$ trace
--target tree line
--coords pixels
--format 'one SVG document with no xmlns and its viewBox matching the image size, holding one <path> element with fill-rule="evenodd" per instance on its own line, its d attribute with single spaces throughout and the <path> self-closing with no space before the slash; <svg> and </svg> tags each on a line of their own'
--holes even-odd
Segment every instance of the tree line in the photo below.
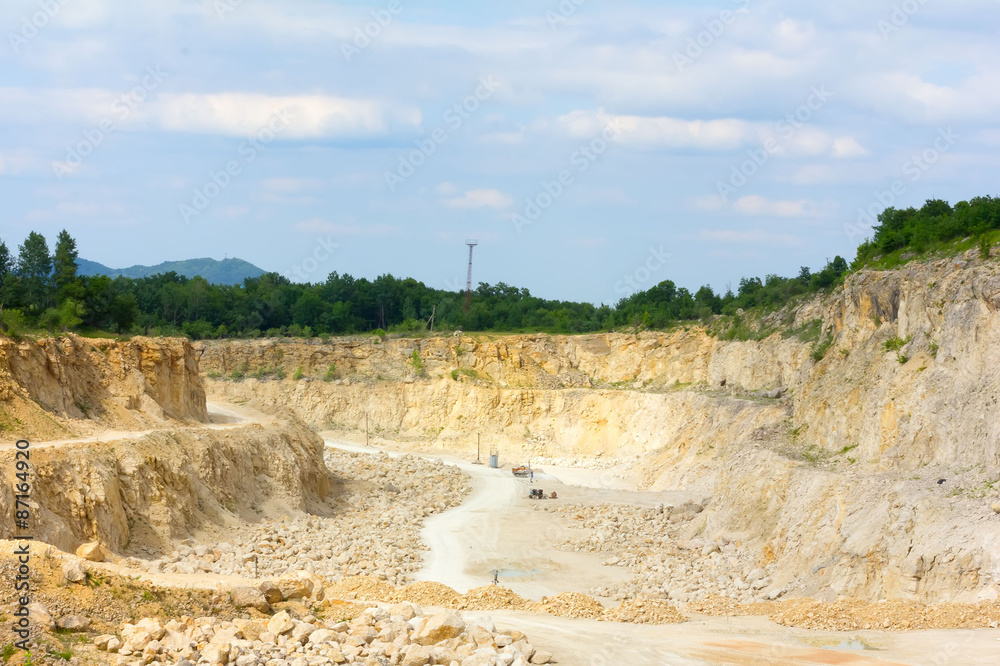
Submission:
<svg viewBox="0 0 1000 666">
<path fill-rule="evenodd" d="M 0 325 L 12 336 L 27 330 L 64 331 L 105 331 L 120 334 L 184 335 L 194 339 L 275 336 L 304 337 L 376 332 L 412 334 L 429 330 L 456 330 L 510 332 L 584 333 L 627 328 L 665 328 L 679 322 L 694 321 L 755 309 L 776 310 L 799 298 L 831 289 L 841 283 L 848 270 L 893 253 L 926 251 L 946 241 L 973 235 L 989 245 L 990 231 L 1000 229 L 1000 199 L 983 197 L 951 206 L 939 200 L 930 200 L 920 209 L 888 209 L 881 214 L 872 239 L 861 244 L 852 267 L 839 255 L 815 272 L 804 266 L 794 278 L 774 275 L 741 279 L 737 290 L 720 293 L 705 285 L 693 293 L 669 280 L 608 305 L 542 299 L 525 290 L 502 283 L 479 284 L 466 311 L 463 293 L 430 288 L 415 279 L 383 275 L 371 280 L 333 272 L 320 284 L 297 284 L 274 272 L 246 280 L 240 285 L 214 285 L 200 277 L 186 278 L 173 272 L 138 279 L 77 274 L 77 244 L 67 231 L 60 231 L 52 254 L 43 235 L 31 231 L 14 258 L 4 242 L 0 242 Z"/>
</svg>

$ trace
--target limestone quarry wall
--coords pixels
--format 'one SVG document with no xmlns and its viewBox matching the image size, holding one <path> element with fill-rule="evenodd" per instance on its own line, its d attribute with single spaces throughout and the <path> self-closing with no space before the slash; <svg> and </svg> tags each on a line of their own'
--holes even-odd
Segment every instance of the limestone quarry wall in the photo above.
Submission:
<svg viewBox="0 0 1000 666">
<path fill-rule="evenodd" d="M 469 453 L 479 432 L 485 441 L 500 443 L 508 460 L 530 455 L 613 457 L 630 465 L 632 478 L 651 490 L 707 483 L 716 497 L 695 529 L 708 540 L 730 535 L 758 550 L 761 564 L 777 566 L 792 585 L 821 597 L 848 594 L 926 599 L 997 596 L 1000 579 L 1000 526 L 989 509 L 1000 475 L 1000 315 L 1000 265 L 971 256 L 853 275 L 840 290 L 772 317 L 781 330 L 763 341 L 720 341 L 698 327 L 655 333 L 572 336 L 464 336 L 380 341 L 369 336 L 329 342 L 235 341 L 200 343 L 210 391 L 267 408 L 289 407 L 315 427 L 362 431 L 367 416 L 373 430 L 386 436 Z M 812 345 L 787 332 L 818 318 L 833 341 L 822 361 L 811 358 Z M 228 381 L 226 376 L 281 366 L 287 379 Z M 886 351 L 885 342 L 898 337 L 901 349 Z M 787 388 L 782 398 L 759 392 Z M 937 476 L 949 477 L 951 485 L 937 487 Z"/>
<path fill-rule="evenodd" d="M 889 470 L 957 460 L 973 465 L 1000 466 L 1000 419 L 992 418 L 1000 392 L 1000 272 L 996 262 L 947 262 L 855 275 L 833 296 L 803 305 L 785 330 L 819 318 L 836 338 L 819 363 L 809 357 L 813 345 L 778 333 L 763 341 L 720 341 L 699 328 L 633 335 L 469 337 L 385 340 L 358 338 L 321 343 L 267 341 L 199 343 L 205 350 L 201 366 L 214 376 L 282 366 L 289 378 L 298 367 L 304 375 L 303 381 L 214 381 L 211 389 L 242 398 L 292 406 L 315 427 L 363 428 L 366 416 L 383 431 L 449 440 L 484 431 L 515 443 L 529 434 L 544 438 L 556 452 L 587 453 L 600 450 L 644 455 L 689 440 L 689 447 L 746 440 L 766 425 L 795 431 L 795 441 L 830 451 L 856 446 L 854 457 Z M 780 400 L 753 397 L 750 392 L 787 387 L 787 396 Z M 908 341 L 899 351 L 886 352 L 882 345 L 893 336 Z M 334 382 L 319 381 L 332 366 L 337 370 Z M 699 435 L 689 427 L 697 420 L 708 422 Z M 421 368 L 411 361 L 417 351 Z"/>
<path fill-rule="evenodd" d="M 81 338 L 73 334 L 55 338 L 14 340 L 0 336 L 0 422 L 10 435 L 48 439 L 75 434 L 74 421 L 91 420 L 108 427 L 130 429 L 163 424 L 170 420 L 207 421 L 204 390 L 195 353 L 188 340 L 135 337 L 127 341 Z"/>
<path fill-rule="evenodd" d="M 30 454 L 34 472 L 32 497 L 35 537 L 70 552 L 80 544 L 97 539 L 117 554 L 140 547 L 166 548 L 172 539 L 184 539 L 194 530 L 210 522 L 225 524 L 238 518 L 253 521 L 260 520 L 259 510 L 270 503 L 306 511 L 320 510 L 334 483 L 323 461 L 323 441 L 303 424 L 293 422 L 266 428 L 256 424 L 232 429 L 180 429 L 159 431 L 131 440 L 34 448 Z M 13 516 L 13 471 L 0 475 L 0 513 Z M 13 451 L 0 451 L 0 464 L 4 470 L 14 470 Z M 0 522 L 0 538 L 12 538 L 14 531 L 10 521 Z"/>
</svg>

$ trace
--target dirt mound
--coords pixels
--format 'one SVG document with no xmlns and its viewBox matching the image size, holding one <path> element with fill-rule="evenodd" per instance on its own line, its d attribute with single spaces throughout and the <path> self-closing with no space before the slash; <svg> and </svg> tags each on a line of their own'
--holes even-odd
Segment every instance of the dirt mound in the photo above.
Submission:
<svg viewBox="0 0 1000 666">
<path fill-rule="evenodd" d="M 439 606 L 449 608 L 457 608 L 463 596 L 451 588 L 440 583 L 428 581 L 421 581 L 406 586 L 397 590 L 391 599 L 399 602 L 408 601 L 421 606 Z"/>
<path fill-rule="evenodd" d="M 472 589 L 463 596 L 458 609 L 463 610 L 491 611 L 496 610 L 513 610 L 532 611 L 536 610 L 536 604 L 521 597 L 509 589 L 498 586 L 491 585 Z"/>
<path fill-rule="evenodd" d="M 855 599 L 842 600 L 832 603 L 822 603 L 807 599 L 797 599 L 776 603 L 769 618 L 779 624 L 809 629 L 841 631 L 862 630 L 902 631 L 922 629 L 969 629 L 996 626 L 1000 621 L 1000 601 L 981 602 L 976 604 L 947 603 L 930 606 L 914 602 L 900 601 L 888 601 L 873 603 Z"/>
<path fill-rule="evenodd" d="M 680 613 L 674 606 L 665 601 L 652 599 L 645 597 L 639 597 L 624 602 L 617 608 L 605 611 L 605 620 L 639 624 L 670 624 L 686 622 L 687 618 Z"/>
<path fill-rule="evenodd" d="M 718 595 L 712 595 L 702 600 L 688 603 L 686 609 L 691 612 L 714 616 L 737 616 L 760 615 L 770 615 L 773 610 L 774 604 L 770 603 L 759 603 L 743 604 L 731 598 Z"/>
<path fill-rule="evenodd" d="M 604 619 L 605 609 L 596 599 L 581 593 L 567 592 L 548 599 L 544 597 L 540 606 L 541 611 L 554 615 L 573 618 Z"/>
<path fill-rule="evenodd" d="M 326 596 L 338 599 L 376 601 L 389 601 L 394 599 L 397 591 L 395 587 L 388 583 L 379 579 L 367 576 L 348 576 L 341 579 L 326 589 Z"/>
</svg>

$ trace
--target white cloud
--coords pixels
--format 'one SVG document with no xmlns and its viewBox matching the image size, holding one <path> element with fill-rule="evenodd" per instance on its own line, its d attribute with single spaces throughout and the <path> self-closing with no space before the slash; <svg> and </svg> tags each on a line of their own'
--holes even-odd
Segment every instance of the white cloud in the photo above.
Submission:
<svg viewBox="0 0 1000 666">
<path fill-rule="evenodd" d="M 866 156 L 869 152 L 853 138 L 848 136 L 835 139 L 833 145 L 833 156 L 837 158 L 849 159 Z"/>
<path fill-rule="evenodd" d="M 206 94 L 187 93 L 183 94 L 164 94 L 157 100 L 155 114 L 163 130 L 241 136 L 259 132 L 270 126 L 283 136 L 290 138 L 320 138 L 374 136 L 386 134 L 396 125 L 419 127 L 423 115 L 414 107 L 391 107 L 381 102 L 316 95 L 300 96 L 277 96 L 249 93 L 228 93 Z"/>
<path fill-rule="evenodd" d="M 605 133 L 622 143 L 645 148 L 693 148 L 709 150 L 730 150 L 755 142 L 757 134 L 752 123 L 737 119 L 705 120 L 686 120 L 677 118 L 606 114 L 603 110 L 592 111 L 579 110 L 556 118 L 556 125 L 564 132 L 577 139 L 593 139 Z"/>
<path fill-rule="evenodd" d="M 513 203 L 513 199 L 509 196 L 495 189 L 473 189 L 465 192 L 462 196 L 446 199 L 442 199 L 442 203 L 448 207 L 458 209 L 471 209 L 490 208 L 503 209 L 508 207 Z"/>
<path fill-rule="evenodd" d="M 733 203 L 733 209 L 737 212 L 748 215 L 757 216 L 788 217 L 814 217 L 822 213 L 816 203 L 807 199 L 783 201 L 779 200 L 771 200 L 759 195 L 749 195 L 740 198 Z"/>
<path fill-rule="evenodd" d="M 256 135 L 270 126 L 275 135 L 290 138 L 347 138 L 382 136 L 398 129 L 411 130 L 419 127 L 422 121 L 422 113 L 415 106 L 395 105 L 370 99 L 354 99 L 320 95 L 282 96 L 243 92 L 159 94 L 154 90 L 146 101 L 124 105 L 121 101 L 124 92 L 94 88 L 32 90 L 23 88 L 0 88 L 0 96 L 7 102 L 0 107 L 0 120 L 24 124 L 45 123 L 55 119 L 97 126 L 102 120 L 111 120 L 117 128 L 140 129 L 150 126 L 169 131 L 236 136 Z"/>
</svg>

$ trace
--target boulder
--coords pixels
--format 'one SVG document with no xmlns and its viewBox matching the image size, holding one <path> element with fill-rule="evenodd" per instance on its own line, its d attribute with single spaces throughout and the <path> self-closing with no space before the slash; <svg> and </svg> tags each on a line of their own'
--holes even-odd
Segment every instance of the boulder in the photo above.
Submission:
<svg viewBox="0 0 1000 666">
<path fill-rule="evenodd" d="M 117 638 L 113 635 L 109 635 L 105 634 L 97 637 L 93 640 L 95 647 L 99 650 L 106 651 L 108 650 L 108 646 L 111 640 Z"/>
<path fill-rule="evenodd" d="M 552 653 L 544 650 L 536 650 L 530 661 L 531 664 L 547 664 L 551 662 L 553 658 Z"/>
<path fill-rule="evenodd" d="M 241 586 L 233 589 L 230 593 L 231 600 L 234 606 L 238 608 L 253 608 L 263 613 L 270 611 L 270 604 L 263 593 L 259 589 L 246 586 Z"/>
<path fill-rule="evenodd" d="M 399 664 L 402 666 L 424 666 L 431 663 L 432 656 L 430 647 L 419 645 L 409 645 Z"/>
<path fill-rule="evenodd" d="M 331 642 L 336 642 L 337 632 L 327 629 L 319 629 L 310 633 L 308 642 L 312 645 Z"/>
<path fill-rule="evenodd" d="M 267 626 L 268 631 L 276 636 L 292 631 L 295 627 L 295 623 L 287 611 L 281 611 L 272 617 Z"/>
<path fill-rule="evenodd" d="M 316 627 L 306 622 L 298 622 L 291 633 L 291 640 L 296 643 L 304 644 L 308 641 L 311 634 L 316 631 Z"/>
<path fill-rule="evenodd" d="M 258 589 L 269 604 L 279 603 L 284 600 L 280 587 L 273 581 L 265 581 L 258 584 Z"/>
<path fill-rule="evenodd" d="M 209 645 L 201 653 L 201 661 L 214 665 L 223 665 L 227 663 L 229 658 L 230 646 L 226 645 Z"/>
<path fill-rule="evenodd" d="M 77 615 L 70 615 L 59 618 L 56 623 L 57 627 L 62 630 L 73 632 L 85 631 L 91 627 L 91 619 Z"/>
<path fill-rule="evenodd" d="M 420 614 L 420 609 L 416 605 L 409 602 L 402 602 L 389 607 L 389 612 L 391 616 L 397 616 L 402 618 L 403 620 L 408 621 Z"/>
<path fill-rule="evenodd" d="M 455 612 L 441 612 L 428 619 L 426 623 L 416 635 L 415 642 L 421 645 L 434 645 L 442 641 L 459 637 L 465 630 L 466 626 L 464 621 Z"/>
<path fill-rule="evenodd" d="M 310 596 L 310 587 L 304 579 L 296 578 L 283 578 L 277 583 L 283 599 L 288 600 L 301 599 Z"/>
<path fill-rule="evenodd" d="M 99 542 L 94 541 L 83 544 L 77 548 L 76 555 L 85 560 L 93 562 L 103 562 L 107 557 L 107 553 Z"/>
<path fill-rule="evenodd" d="M 48 609 L 39 603 L 32 603 L 28 605 L 29 617 L 31 623 L 37 626 L 41 626 L 51 630 L 55 629 L 56 625 Z"/>
<path fill-rule="evenodd" d="M 82 583 L 86 582 L 87 576 L 87 571 L 82 561 L 78 560 L 74 560 L 64 565 L 62 571 L 64 578 L 71 583 Z"/>
</svg>

